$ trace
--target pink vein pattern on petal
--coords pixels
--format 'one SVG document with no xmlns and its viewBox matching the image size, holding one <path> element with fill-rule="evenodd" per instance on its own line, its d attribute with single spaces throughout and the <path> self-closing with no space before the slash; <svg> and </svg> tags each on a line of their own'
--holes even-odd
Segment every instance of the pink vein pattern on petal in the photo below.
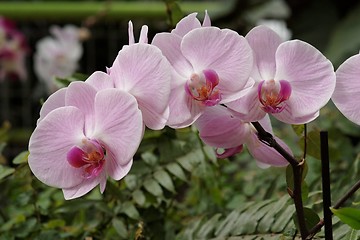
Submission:
<svg viewBox="0 0 360 240">
<path fill-rule="evenodd" d="M 37 178 L 44 183 L 51 186 L 61 188 L 67 188 L 75 186 L 82 182 L 83 178 L 81 174 L 82 172 L 70 165 L 66 159 L 67 153 L 73 146 L 80 144 L 82 139 L 86 137 L 83 135 L 84 120 L 84 116 L 80 110 L 75 107 L 70 106 L 68 107 L 60 107 L 50 112 L 38 125 L 34 131 L 29 141 L 29 150 L 30 154 L 28 159 L 29 165 L 32 171 Z"/>
<path fill-rule="evenodd" d="M 109 75 L 103 72 L 97 71 L 96 71 L 88 77 L 88 78 L 85 82 L 95 88 L 97 91 L 109 88 L 113 88 L 114 86 L 114 84 Z"/>
<path fill-rule="evenodd" d="M 181 37 L 182 37 L 188 33 L 190 31 L 196 28 L 200 28 L 201 26 L 201 25 L 200 21 L 196 18 L 197 14 L 198 13 L 192 13 L 190 14 L 179 21 L 176 26 L 171 32 L 173 34 L 175 34 Z"/>
<path fill-rule="evenodd" d="M 139 107 L 143 113 L 143 118 L 145 123 L 149 128 L 158 130 L 163 128 L 168 118 L 168 101 L 170 93 L 170 89 L 171 71 L 169 63 L 163 56 L 160 50 L 154 46 L 146 44 L 134 44 L 120 51 L 111 69 L 110 76 L 115 83 L 115 86 L 120 89 L 131 93 L 137 100 L 139 104 Z"/>
<path fill-rule="evenodd" d="M 255 63 L 252 76 L 258 81 L 274 79 L 276 69 L 275 54 L 278 47 L 282 41 L 280 37 L 273 31 L 267 27 L 263 26 L 259 26 L 252 29 L 245 37 L 249 44 L 253 50 L 254 56 L 254 61 Z"/>
<path fill-rule="evenodd" d="M 84 132 L 87 136 L 93 128 L 94 120 L 94 100 L 96 93 L 95 88 L 84 82 L 77 81 L 71 83 L 68 87 L 66 94 L 65 101 L 65 106 L 74 106 L 81 110 L 85 117 L 85 130 Z"/>
<path fill-rule="evenodd" d="M 132 95 L 117 89 L 106 89 L 97 93 L 95 100 L 95 126 L 94 135 L 88 137 L 98 139 L 104 145 L 107 152 L 106 154 L 112 154 L 112 159 L 117 161 L 119 166 L 125 165 L 131 161 L 138 148 L 142 138 L 144 129 L 143 125 L 141 112 L 138 108 L 136 100 Z"/>
<path fill-rule="evenodd" d="M 336 73 L 337 79 L 336 83 L 336 87 L 332 97 L 333 102 L 343 115 L 356 124 L 360 125 L 360 88 L 360 83 L 359 79 L 360 73 L 360 54 L 356 54 L 358 55 L 353 56 L 348 59 L 337 69 Z"/>
<path fill-rule="evenodd" d="M 282 43 L 279 47 L 276 53 L 276 63 L 277 67 L 275 79 L 278 80 L 285 80 L 290 83 L 292 90 L 291 97 L 286 101 L 292 111 L 293 118 L 300 118 L 304 116 L 313 114 L 318 111 L 328 102 L 335 88 L 335 74 L 333 68 L 332 63 L 321 54 L 322 53 L 309 44 L 298 40 L 293 40 Z"/>
<path fill-rule="evenodd" d="M 156 46 L 161 50 L 163 55 L 167 58 L 171 65 L 178 74 L 183 77 L 181 81 L 186 82 L 190 76 L 194 72 L 193 68 L 187 59 L 183 55 L 180 48 L 181 43 L 182 39 L 181 37 L 174 34 L 168 33 L 160 33 L 156 34 L 152 42 L 152 44 Z"/>
<path fill-rule="evenodd" d="M 40 111 L 40 117 L 37 122 L 37 124 L 50 112 L 55 109 L 65 106 L 65 97 L 67 88 L 62 88 L 57 91 L 49 96 L 47 100 L 44 103 Z"/>
</svg>

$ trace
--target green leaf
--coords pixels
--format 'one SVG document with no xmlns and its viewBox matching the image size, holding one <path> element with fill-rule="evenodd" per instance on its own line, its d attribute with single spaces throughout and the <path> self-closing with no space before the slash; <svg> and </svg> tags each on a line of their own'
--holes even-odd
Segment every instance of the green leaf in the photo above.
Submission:
<svg viewBox="0 0 360 240">
<path fill-rule="evenodd" d="M 261 219 L 257 228 L 257 232 L 258 231 L 262 233 L 266 233 L 269 232 L 269 231 L 273 224 L 272 224 L 275 220 L 275 218 L 278 218 L 277 214 L 282 210 L 284 209 L 287 204 L 289 200 L 289 196 L 288 195 L 284 195 L 273 204 L 271 208 L 262 219 Z"/>
<path fill-rule="evenodd" d="M 19 238 L 24 238 L 29 236 L 34 229 L 36 229 L 37 219 L 34 217 L 30 217 L 32 218 L 25 219 L 27 220 L 16 226 L 22 231 L 16 231 L 15 236 Z"/>
<path fill-rule="evenodd" d="M 63 78 L 55 77 L 55 83 L 60 87 L 67 87 L 73 80 L 70 78 Z"/>
<path fill-rule="evenodd" d="M 223 237 L 227 236 L 230 231 L 232 230 L 234 225 L 238 218 L 240 214 L 240 211 L 236 210 L 233 210 L 218 226 L 215 232 L 215 235 L 218 237 Z"/>
<path fill-rule="evenodd" d="M 321 154 L 320 156 L 321 151 L 320 144 L 320 134 L 318 130 L 313 130 L 307 133 L 307 148 L 306 150 L 307 154 L 308 154 L 320 160 L 321 158 Z M 299 141 L 299 146 L 302 148 L 300 149 L 304 149 L 304 135 Z"/>
<path fill-rule="evenodd" d="M 217 158 L 215 152 L 213 148 L 207 145 L 206 145 L 202 147 L 204 148 L 203 149 L 206 157 L 212 162 L 216 165 L 217 165 Z"/>
<path fill-rule="evenodd" d="M 133 190 L 137 187 L 137 176 L 134 174 L 128 174 L 124 179 L 126 185 L 128 189 Z"/>
<path fill-rule="evenodd" d="M 156 155 L 150 152 L 146 152 L 141 154 L 141 158 L 145 161 L 144 162 L 151 166 L 155 166 L 158 160 Z"/>
<path fill-rule="evenodd" d="M 134 219 L 138 220 L 140 217 L 140 215 L 137 209 L 134 205 L 133 203 L 128 201 L 129 202 L 125 202 L 122 206 L 122 212 L 123 212 L 129 217 L 133 219 Z"/>
<path fill-rule="evenodd" d="M 143 206 L 145 204 L 146 200 L 146 198 L 143 192 L 144 191 L 139 190 L 135 190 L 132 194 L 133 200 L 138 204 L 141 206 Z"/>
<path fill-rule="evenodd" d="M 170 176 L 166 171 L 162 170 L 159 170 L 154 173 L 154 177 L 163 187 L 171 192 L 175 193 L 175 188 L 173 184 L 173 182 Z"/>
<path fill-rule="evenodd" d="M 344 224 L 341 224 L 339 227 L 334 229 L 333 234 L 335 240 L 340 239 L 346 238 L 345 237 L 349 231 L 349 229 L 351 229 L 348 225 Z M 333 219 L 336 220 L 338 220 L 338 218 Z"/>
<path fill-rule="evenodd" d="M 124 223 L 120 220 L 116 218 L 113 218 L 112 220 L 112 224 L 116 232 L 121 238 L 126 239 L 128 238 L 128 232 L 126 227 Z"/>
<path fill-rule="evenodd" d="M 87 74 L 77 72 L 73 74 L 72 77 L 72 78 L 77 80 L 78 81 L 84 81 L 88 79 L 89 75 Z"/>
<path fill-rule="evenodd" d="M 175 163 L 171 163 L 167 165 L 166 164 L 166 169 L 172 174 L 176 177 L 183 181 L 187 181 L 186 175 L 185 174 L 183 170 L 179 165 L 180 164 Z"/>
<path fill-rule="evenodd" d="M 280 215 L 276 217 L 275 222 L 272 224 L 271 229 L 272 232 L 283 232 L 286 226 L 289 222 L 290 221 L 295 210 L 294 205 L 290 205 L 283 211 L 282 211 Z"/>
<path fill-rule="evenodd" d="M 0 142 L 0 154 L 1 154 L 6 146 L 6 143 L 4 142 Z"/>
<path fill-rule="evenodd" d="M 209 238 L 209 234 L 215 229 L 218 224 L 219 218 L 220 218 L 222 214 L 221 213 L 217 213 L 219 214 L 216 214 L 212 217 L 206 222 L 203 224 L 197 233 L 197 238 L 202 239 L 204 239 Z"/>
<path fill-rule="evenodd" d="M 194 167 L 204 161 L 205 159 L 203 152 L 199 149 L 197 149 L 177 159 L 178 163 L 185 169 L 189 171 L 192 171 Z"/>
<path fill-rule="evenodd" d="M 151 194 L 158 197 L 162 196 L 163 194 L 162 188 L 160 186 L 158 182 L 151 178 L 146 180 L 145 180 L 143 185 L 146 190 Z"/>
<path fill-rule="evenodd" d="M 175 27 L 176 23 L 177 23 L 184 17 L 184 13 L 182 11 L 178 2 L 176 1 L 170 1 L 166 4 L 167 6 L 167 11 L 170 12 L 171 16 L 169 17 L 171 18 L 170 21 L 171 22 L 173 26 L 170 27 Z"/>
<path fill-rule="evenodd" d="M 66 222 L 62 219 L 53 219 L 47 222 L 43 225 L 44 227 L 44 229 L 52 229 L 59 228 L 65 226 Z"/>
<path fill-rule="evenodd" d="M 274 200 L 266 200 L 264 201 L 258 202 L 251 206 L 244 212 L 241 214 L 234 225 L 234 230 L 233 228 L 232 234 L 237 235 L 252 233 L 254 233 L 255 230 L 258 223 L 258 220 L 262 218 L 267 212 L 270 209 L 266 207 L 272 202 L 274 202 Z"/>
<path fill-rule="evenodd" d="M 4 178 L 9 175 L 10 175 L 15 172 L 15 169 L 13 168 L 8 167 L 1 165 L 0 166 L 0 180 Z"/>
<path fill-rule="evenodd" d="M 54 210 L 54 213 L 58 214 L 59 213 L 75 213 L 79 211 L 79 209 L 87 209 L 91 208 L 96 204 L 98 204 L 102 202 L 97 200 L 80 199 L 76 199 L 74 200 L 65 202 Z"/>
<path fill-rule="evenodd" d="M 359 230 L 360 230 L 360 209 L 359 209 L 347 207 L 346 208 L 342 208 L 338 209 L 331 208 L 331 210 L 333 213 L 335 215 L 343 222 L 345 223 L 354 229 Z"/>
<path fill-rule="evenodd" d="M 13 160 L 13 164 L 17 164 L 26 163 L 28 159 L 29 152 L 28 151 L 24 151 L 22 152 L 16 156 Z"/>
<path fill-rule="evenodd" d="M 358 240 L 358 230 L 352 229 L 350 229 L 348 233 L 346 235 L 344 239 L 345 240 Z"/>
<path fill-rule="evenodd" d="M 304 209 L 304 213 L 306 228 L 308 229 L 312 229 L 320 220 L 319 216 L 317 214 L 314 210 L 305 207 Z M 297 217 L 296 211 L 293 216 L 293 217 L 295 224 L 299 230 L 298 218 Z"/>
<path fill-rule="evenodd" d="M 300 124 L 302 125 L 292 125 L 291 124 L 292 128 L 298 137 L 304 136 L 303 135 L 305 127 L 304 124 Z"/>
<path fill-rule="evenodd" d="M 88 75 L 81 73 L 74 73 L 74 74 L 70 76 L 65 78 L 55 77 L 55 83 L 59 85 L 61 87 L 67 87 L 71 82 L 76 81 L 85 81 L 88 77 Z"/>
</svg>

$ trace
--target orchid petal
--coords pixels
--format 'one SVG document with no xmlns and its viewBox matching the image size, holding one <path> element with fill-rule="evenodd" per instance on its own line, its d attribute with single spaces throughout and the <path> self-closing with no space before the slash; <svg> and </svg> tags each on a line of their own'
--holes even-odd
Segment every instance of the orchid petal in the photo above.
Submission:
<svg viewBox="0 0 360 240">
<path fill-rule="evenodd" d="M 66 94 L 65 101 L 66 106 L 74 106 L 81 110 L 85 117 L 85 135 L 88 135 L 93 128 L 94 120 L 93 113 L 94 115 L 94 100 L 96 93 L 95 88 L 84 82 L 78 81 L 70 83 L 68 87 Z"/>
<path fill-rule="evenodd" d="M 110 156 L 109 157 L 106 161 L 106 173 L 110 176 L 115 180 L 119 180 L 126 176 L 132 167 L 133 162 L 132 158 L 130 161 L 124 165 L 120 165 L 118 161 L 115 160 L 117 159 L 109 159 L 113 157 Z"/>
<path fill-rule="evenodd" d="M 182 37 L 192 30 L 196 28 L 200 28 L 201 26 L 201 25 L 200 21 L 196 18 L 197 14 L 198 13 L 192 13 L 190 14 L 179 21 L 176 26 L 171 32 L 173 34 L 175 34 L 181 37 Z"/>
<path fill-rule="evenodd" d="M 261 108 L 261 104 L 258 98 L 258 87 L 259 83 L 256 83 L 246 95 L 241 97 L 234 101 L 225 104 L 229 107 L 229 108 L 236 112 L 237 112 L 237 117 L 246 122 L 249 122 L 258 121 L 263 118 L 266 114 Z"/>
<path fill-rule="evenodd" d="M 290 83 L 292 90 L 291 96 L 286 102 L 290 108 L 294 119 L 313 114 L 325 105 L 329 100 L 335 88 L 335 74 L 331 62 L 322 55 L 321 52 L 309 44 L 298 40 L 293 40 L 281 44 L 276 53 L 276 64 L 277 68 L 275 78 L 275 80 L 285 80 Z M 285 123 L 293 124 L 293 121 L 288 121 Z"/>
<path fill-rule="evenodd" d="M 136 100 L 132 95 L 117 89 L 106 89 L 97 93 L 95 100 L 95 127 L 93 136 L 88 136 L 101 142 L 106 150 L 117 163 L 105 163 L 108 164 L 114 164 L 120 166 L 128 164 L 132 159 L 133 156 L 136 152 L 140 143 L 144 131 L 141 113 L 138 108 Z"/>
<path fill-rule="evenodd" d="M 226 149 L 225 148 L 223 153 L 218 153 L 218 149 L 215 150 L 216 157 L 219 158 L 223 159 L 226 158 L 230 157 L 238 153 L 242 152 L 243 148 L 243 145 L 239 145 L 239 146 L 232 148 Z"/>
<path fill-rule="evenodd" d="M 148 36 L 147 38 L 148 32 L 148 26 L 144 25 L 143 25 L 140 32 L 139 43 L 146 43 L 147 45 L 148 41 Z"/>
<path fill-rule="evenodd" d="M 169 103 L 169 116 L 168 120 L 167 125 L 173 128 L 181 128 L 189 126 L 201 115 L 205 108 L 205 105 L 202 105 L 201 102 L 195 100 L 187 94 L 183 86 L 179 86 L 176 88 L 172 89 L 170 96 Z"/>
<path fill-rule="evenodd" d="M 360 73 L 359 65 L 360 67 L 360 54 L 356 54 L 358 55 L 353 56 L 348 59 L 342 64 L 340 66 L 336 72 L 337 79 L 336 86 L 332 99 L 334 103 L 341 113 L 351 121 L 359 125 L 360 125 L 360 104 L 359 106 L 360 98 L 360 83 L 359 79 Z"/>
<path fill-rule="evenodd" d="M 269 80 L 274 78 L 276 69 L 275 54 L 278 47 L 282 41 L 280 37 L 274 31 L 267 27 L 263 26 L 259 26 L 252 29 L 245 37 L 249 44 L 253 50 L 254 58 L 254 68 L 252 76 L 256 78 L 257 81 L 265 80 Z"/>
<path fill-rule="evenodd" d="M 94 188 L 100 183 L 100 185 L 104 185 L 104 181 L 106 184 L 106 176 L 104 173 L 95 178 L 85 179 L 79 185 L 69 188 L 63 188 L 62 191 L 63 189 L 64 198 L 67 200 L 74 199 L 82 196 L 89 192 Z M 102 190 L 101 194 L 103 192 Z"/>
<path fill-rule="evenodd" d="M 62 88 L 57 91 L 49 96 L 47 100 L 44 103 L 40 111 L 40 117 L 37 122 L 37 124 L 49 113 L 53 110 L 58 108 L 61 107 L 65 106 L 65 97 L 67 88 Z"/>
<path fill-rule="evenodd" d="M 182 54 L 180 47 L 182 39 L 180 36 L 174 34 L 166 33 L 157 33 L 153 39 L 152 44 L 156 46 L 161 50 L 163 55 L 167 58 L 171 65 L 178 74 L 183 77 L 183 82 L 186 82 L 191 74 L 193 73 L 193 68 L 189 62 Z"/>
<path fill-rule="evenodd" d="M 274 149 L 268 146 L 260 141 L 255 133 L 254 132 L 247 140 L 246 144 L 250 153 L 260 164 L 261 167 L 263 163 L 264 164 L 267 164 L 272 166 L 281 167 L 288 165 L 288 162 Z M 291 151 L 284 142 L 279 139 L 280 138 L 275 137 L 276 141 L 287 151 L 290 153 L 292 153 Z"/>
<path fill-rule="evenodd" d="M 315 113 L 310 113 L 307 115 L 300 116 L 298 117 L 294 117 L 293 112 L 297 111 L 295 110 L 297 109 L 292 109 L 292 106 L 286 106 L 281 113 L 273 113 L 272 116 L 273 116 L 280 121 L 285 123 L 298 124 L 302 124 L 310 122 L 316 119 L 319 115 L 319 111 L 313 112 Z"/>
<path fill-rule="evenodd" d="M 81 144 L 81 140 L 85 138 L 83 133 L 84 119 L 83 113 L 75 107 L 71 106 L 57 108 L 50 112 L 38 125 L 35 129 L 29 141 L 29 150 L 30 154 L 28 160 L 31 170 L 38 179 L 48 185 L 60 188 L 67 188 L 75 186 L 81 183 L 83 179 L 82 175 L 82 171 L 71 166 L 67 160 L 67 153 L 72 147 Z"/>
<path fill-rule="evenodd" d="M 205 144 L 218 148 L 233 148 L 237 147 L 245 142 L 250 132 L 249 124 L 243 122 L 239 119 L 234 116 L 227 108 L 219 105 L 214 107 L 206 108 L 203 114 L 199 117 L 195 123 L 195 126 L 198 128 L 200 137 Z"/>
<path fill-rule="evenodd" d="M 195 72 L 200 72 L 205 69 L 212 69 L 219 75 L 220 81 L 217 88 L 222 94 L 222 104 L 237 99 L 247 82 L 251 72 L 253 64 L 252 50 L 246 40 L 236 32 L 228 29 L 221 30 L 215 27 L 204 27 L 202 28 L 195 29 L 185 35 L 181 44 L 181 51 L 194 68 Z"/>
<path fill-rule="evenodd" d="M 208 14 L 207 10 L 205 10 L 205 14 L 203 22 L 202 27 L 210 27 L 211 25 L 211 20 Z"/>
<path fill-rule="evenodd" d="M 169 63 L 163 56 L 157 47 L 146 44 L 134 44 L 120 51 L 111 70 L 110 76 L 114 81 L 116 87 L 132 94 L 137 100 L 139 104 L 139 107 L 143 114 L 143 119 L 147 127 L 158 130 L 164 127 L 168 117 L 168 100 L 170 92 L 171 69 Z"/>
<path fill-rule="evenodd" d="M 271 133 L 272 135 L 273 131 L 270 118 L 268 114 L 266 114 L 262 119 L 258 120 L 258 121 L 264 129 L 265 130 L 270 133 Z"/>
<path fill-rule="evenodd" d="M 129 45 L 131 45 L 135 43 L 135 42 L 133 30 L 133 26 L 132 21 L 129 21 L 128 24 L 128 29 Z"/>
<path fill-rule="evenodd" d="M 113 88 L 114 86 L 114 84 L 109 75 L 105 73 L 100 71 L 97 71 L 92 74 L 92 76 L 91 74 L 85 82 L 95 88 L 97 91 L 109 88 Z"/>
</svg>

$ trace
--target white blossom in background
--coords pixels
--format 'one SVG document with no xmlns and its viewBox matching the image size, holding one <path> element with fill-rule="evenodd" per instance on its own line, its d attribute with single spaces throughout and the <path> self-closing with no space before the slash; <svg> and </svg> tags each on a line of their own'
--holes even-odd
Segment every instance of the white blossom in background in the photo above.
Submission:
<svg viewBox="0 0 360 240">
<path fill-rule="evenodd" d="M 287 41 L 291 39 L 292 35 L 292 33 L 289 28 L 288 30 L 286 23 L 282 20 L 268 19 L 260 19 L 257 23 L 257 25 L 262 25 L 266 26 L 278 34 L 283 41 Z"/>
<path fill-rule="evenodd" d="M 80 39 L 80 28 L 72 25 L 67 25 L 62 28 L 58 26 L 52 26 L 50 29 L 51 36 L 46 37 L 38 41 L 36 45 L 36 52 L 34 56 L 34 68 L 38 79 L 44 83 L 49 93 L 52 93 L 59 88 L 55 80 L 56 77 L 61 78 L 65 78 L 70 76 L 77 70 L 79 61 L 83 53 L 82 45 Z"/>
</svg>

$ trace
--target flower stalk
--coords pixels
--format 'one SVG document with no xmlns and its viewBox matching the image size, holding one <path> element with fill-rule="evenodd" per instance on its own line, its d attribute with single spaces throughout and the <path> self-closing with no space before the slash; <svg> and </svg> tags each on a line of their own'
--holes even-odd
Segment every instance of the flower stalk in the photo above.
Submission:
<svg viewBox="0 0 360 240">
<path fill-rule="evenodd" d="M 302 239 L 306 239 L 308 235 L 308 230 L 306 226 L 305 220 L 304 211 L 301 193 L 302 179 L 303 168 L 305 161 L 304 159 L 301 161 L 296 160 L 295 158 L 279 145 L 273 136 L 269 133 L 261 126 L 259 122 L 252 122 L 252 124 L 258 132 L 258 136 L 259 140 L 278 151 L 290 164 L 292 167 L 294 178 L 294 187 L 292 197 L 295 205 L 297 218 L 298 220 L 300 233 Z"/>
</svg>

